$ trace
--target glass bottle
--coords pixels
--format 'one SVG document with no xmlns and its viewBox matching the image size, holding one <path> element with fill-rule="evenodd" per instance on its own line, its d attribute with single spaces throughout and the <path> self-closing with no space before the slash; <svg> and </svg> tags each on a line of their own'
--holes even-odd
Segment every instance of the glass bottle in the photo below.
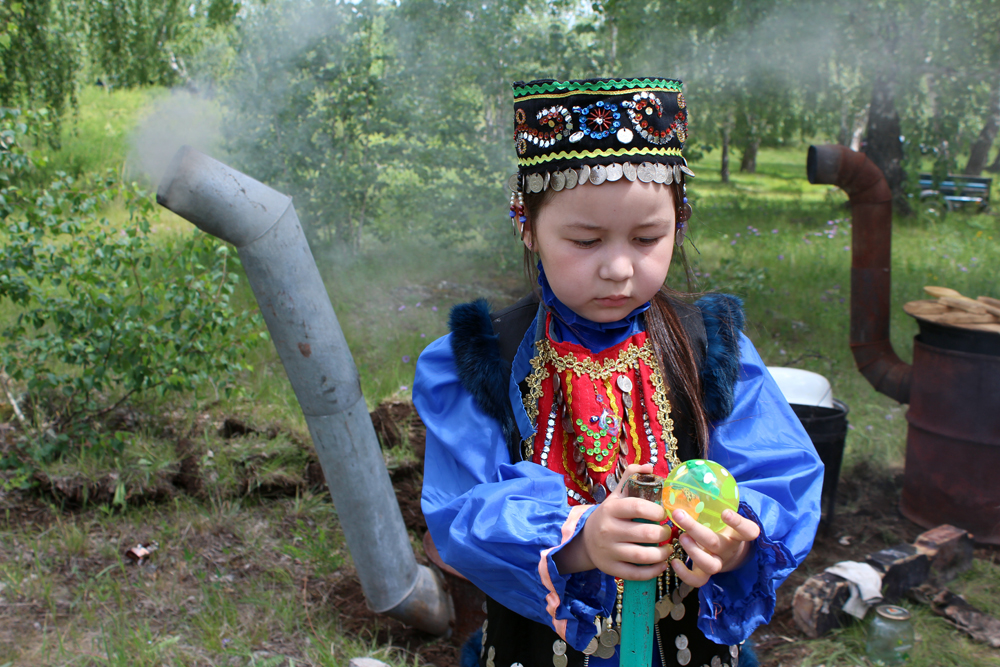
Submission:
<svg viewBox="0 0 1000 667">
<path fill-rule="evenodd" d="M 910 619 L 910 612 L 904 608 L 893 605 L 881 605 L 876 608 L 876 613 L 868 629 L 866 652 L 868 658 L 875 665 L 881 666 L 900 665 L 907 660 L 914 643 L 914 633 Z"/>
</svg>

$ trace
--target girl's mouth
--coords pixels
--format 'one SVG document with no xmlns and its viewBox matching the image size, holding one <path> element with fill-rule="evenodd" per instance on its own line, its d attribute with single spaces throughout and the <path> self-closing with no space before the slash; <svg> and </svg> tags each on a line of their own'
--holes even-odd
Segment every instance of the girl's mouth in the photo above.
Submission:
<svg viewBox="0 0 1000 667">
<path fill-rule="evenodd" d="M 622 295 L 616 295 L 612 296 L 597 299 L 598 303 L 605 306 L 612 307 L 621 306 L 628 302 L 629 297 Z"/>
</svg>

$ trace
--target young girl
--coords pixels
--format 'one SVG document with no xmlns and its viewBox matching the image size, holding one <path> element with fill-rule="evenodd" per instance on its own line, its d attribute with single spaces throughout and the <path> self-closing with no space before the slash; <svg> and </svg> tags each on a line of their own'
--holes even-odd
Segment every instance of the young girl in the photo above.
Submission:
<svg viewBox="0 0 1000 667">
<path fill-rule="evenodd" d="M 656 626 L 650 665 L 739 665 L 744 640 L 774 613 L 775 591 L 810 550 L 819 518 L 822 466 L 811 443 L 750 342 L 741 332 L 743 316 L 736 298 L 710 294 L 693 306 L 674 298 L 664 285 L 675 245 L 679 247 L 691 210 L 685 198 L 687 113 L 680 81 L 665 79 L 546 81 L 514 84 L 515 139 L 520 171 L 511 179 L 511 215 L 531 266 L 537 261 L 538 290 L 510 308 L 491 314 L 483 300 L 453 309 L 450 334 L 430 345 L 419 358 L 413 401 L 428 430 L 422 508 L 439 555 L 489 596 L 479 664 L 485 667 L 599 667 L 618 664 L 622 581 L 657 579 Z M 729 469 L 740 483 L 740 512 L 725 511 L 726 529 L 716 534 L 681 511 L 667 524 L 661 506 L 622 495 L 623 482 L 636 471 L 664 476 L 681 461 L 708 457 Z"/>
</svg>

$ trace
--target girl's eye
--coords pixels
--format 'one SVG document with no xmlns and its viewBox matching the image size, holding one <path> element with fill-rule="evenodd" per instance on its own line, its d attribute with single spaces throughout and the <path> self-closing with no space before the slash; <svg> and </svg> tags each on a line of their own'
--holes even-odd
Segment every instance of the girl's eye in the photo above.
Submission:
<svg viewBox="0 0 1000 667">
<path fill-rule="evenodd" d="M 655 245 L 659 241 L 661 237 L 640 237 L 635 240 L 641 245 L 648 246 Z"/>
<path fill-rule="evenodd" d="M 574 240 L 574 242 L 578 247 L 585 248 L 589 248 L 593 247 L 598 243 L 598 239 L 588 239 L 586 240 Z"/>
</svg>

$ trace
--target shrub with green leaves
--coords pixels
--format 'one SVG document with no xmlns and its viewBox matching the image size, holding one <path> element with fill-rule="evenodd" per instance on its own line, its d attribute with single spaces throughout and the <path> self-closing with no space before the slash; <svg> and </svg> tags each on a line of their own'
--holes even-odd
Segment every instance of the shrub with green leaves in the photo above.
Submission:
<svg viewBox="0 0 1000 667">
<path fill-rule="evenodd" d="M 153 203 L 148 194 L 112 173 L 83 182 L 62 174 L 44 187 L 23 187 L 31 162 L 20 144 L 29 129 L 25 116 L 0 109 L 0 287 L 0 304 L 12 303 L 14 315 L 0 333 L 0 366 L 14 381 L 25 386 L 35 429 L 55 431 L 58 437 L 35 449 L 34 456 L 44 458 L 60 452 L 72 439 L 89 439 L 100 430 L 100 417 L 147 391 L 189 390 L 206 381 L 228 394 L 235 375 L 245 369 L 245 351 L 259 336 L 258 315 L 235 311 L 231 299 L 239 278 L 239 261 L 228 247 L 200 232 L 153 246 L 149 234 Z M 108 219 L 109 212 L 123 212 L 124 223 L 116 225 Z"/>
</svg>

